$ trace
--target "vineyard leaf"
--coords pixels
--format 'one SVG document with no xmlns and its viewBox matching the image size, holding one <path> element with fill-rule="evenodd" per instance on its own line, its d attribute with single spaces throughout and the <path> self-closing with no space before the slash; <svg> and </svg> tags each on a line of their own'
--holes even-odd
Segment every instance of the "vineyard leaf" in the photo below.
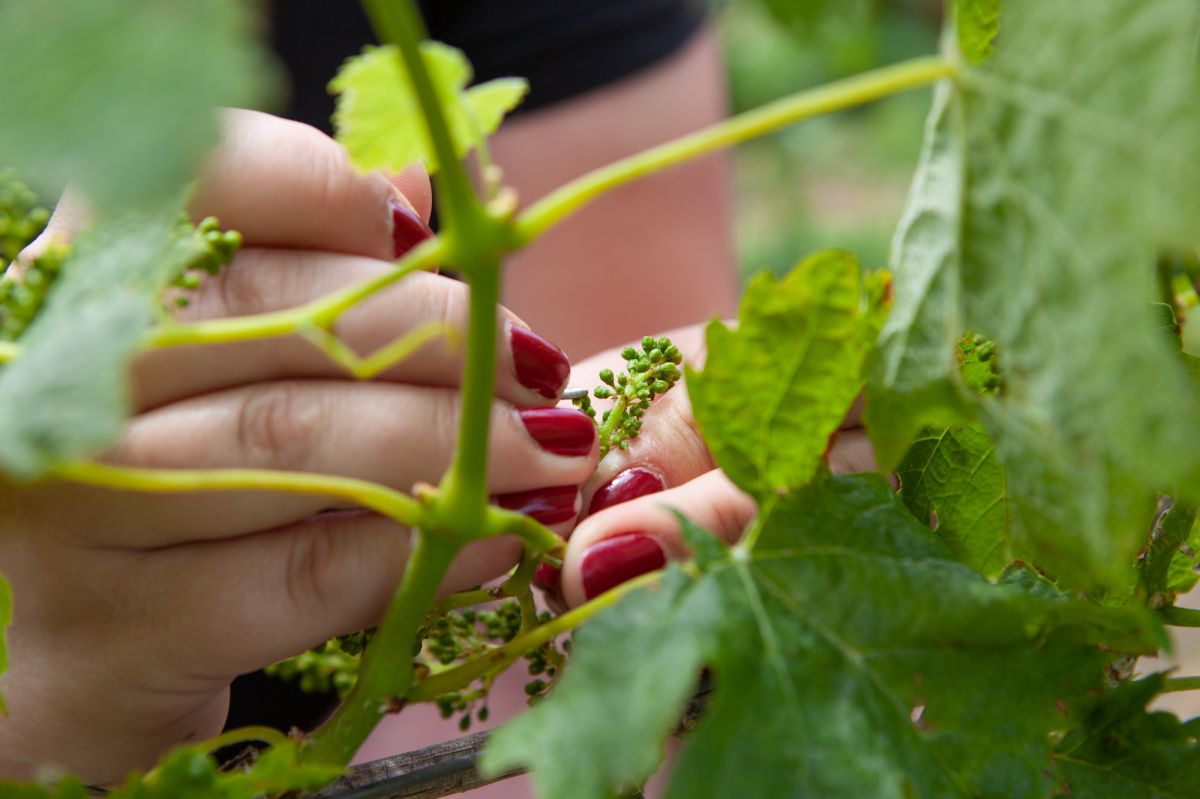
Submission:
<svg viewBox="0 0 1200 799">
<path fill-rule="evenodd" d="M 904 322 L 908 335 L 941 331 L 940 364 L 949 358 L 959 331 L 946 328 L 950 319 L 993 339 L 1004 354 L 1005 389 L 998 400 L 984 403 L 982 417 L 1008 474 L 1009 511 L 1014 537 L 1032 547 L 1040 564 L 1071 584 L 1122 586 L 1148 526 L 1156 490 L 1195 491 L 1200 471 L 1200 401 L 1172 348 L 1156 327 L 1152 270 L 1159 247 L 1191 236 L 1200 211 L 1200 88 L 1194 45 L 1200 9 L 1190 0 L 1095 0 L 1084 13 L 1070 4 L 1006 0 L 1003 34 L 990 61 L 961 75 L 950 102 L 961 106 L 962 195 L 960 223 L 950 245 L 957 255 L 945 268 L 957 271 L 958 304 L 918 303 Z M 919 298 L 929 278 L 921 263 L 895 264 L 897 307 L 907 292 Z M 921 384 L 931 394 L 954 390 L 953 374 L 939 388 L 935 374 Z"/>
<path fill-rule="evenodd" d="M 244 4 L 227 0 L 165 3 L 154 0 L 41 0 L 0 4 L 0 50 L 7 66 L 0 88 L 0 105 L 7 121 L 0 128 L 0 155 L 48 195 L 55 195 L 69 182 L 85 191 L 97 205 L 108 210 L 129 207 L 155 208 L 172 198 L 195 175 L 207 150 L 218 141 L 218 106 L 252 106 L 275 85 L 276 72 L 254 35 Z"/>
<path fill-rule="evenodd" d="M 946 796 L 1042 797 L 1056 787 L 1048 735 L 1077 725 L 1076 710 L 1102 682 L 1106 657 L 1094 644 L 1102 641 L 1149 650 L 1161 638 L 1139 612 L 1115 610 L 1031 591 L 1015 583 L 996 585 L 949 559 L 944 547 L 899 504 L 882 478 L 856 476 L 820 481 L 781 503 L 766 524 L 749 567 L 736 565 L 710 577 L 724 585 L 726 621 L 713 669 L 716 697 L 679 761 L 669 797 L 777 796 L 870 797 Z"/>
<path fill-rule="evenodd" d="M 677 568 L 671 568 L 656 589 L 636 591 L 613 608 L 601 612 L 574 635 L 571 664 L 549 698 L 493 735 L 482 759 L 484 773 L 498 774 L 517 766 L 530 767 L 539 796 L 546 799 L 606 799 L 613 788 L 640 785 L 663 761 L 664 741 L 680 719 L 699 678 L 701 667 L 712 650 L 710 630 L 722 612 L 713 584 L 694 581 Z"/>
<path fill-rule="evenodd" d="M 96 453 L 116 439 L 129 407 L 125 365 L 139 346 L 144 331 L 158 316 L 157 294 L 185 254 L 173 237 L 174 221 L 138 217 L 114 220 L 99 229 L 80 235 L 45 305 L 20 340 L 22 356 L 0 368 L 0 471 L 20 479 L 36 479 L 56 462 Z"/>
<path fill-rule="evenodd" d="M 950 427 L 917 439 L 897 469 L 901 484 L 901 498 L 919 520 L 930 520 L 937 534 L 959 561 L 989 577 L 998 575 L 1013 557 L 1006 516 L 1006 496 L 1004 471 L 995 458 L 994 445 L 985 431 L 978 425 Z"/>
<path fill-rule="evenodd" d="M 853 797 L 1043 797 L 1056 786 L 1050 739 L 1076 727 L 1104 680 L 1111 651 L 1149 652 L 1164 641 L 1162 630 L 1145 610 L 1110 608 L 1066 597 L 1030 569 L 1010 571 L 998 585 L 953 560 L 943 543 L 908 512 L 879 475 L 821 476 L 807 487 L 775 501 L 752 554 L 737 548 L 716 553 L 688 526 L 685 534 L 707 565 L 696 578 L 672 567 L 658 588 L 633 593 L 579 630 L 570 666 L 552 696 L 498 734 L 484 760 L 489 772 L 530 764 L 541 799 L 589 799 L 638 784 L 661 759 L 661 740 L 672 728 L 703 665 L 710 667 L 715 697 L 690 735 L 670 789 L 670 797 L 788 796 Z"/>
<path fill-rule="evenodd" d="M 337 138 L 347 149 L 355 166 L 364 171 L 379 169 L 397 171 L 414 162 L 424 161 L 427 171 L 436 172 L 438 164 L 419 103 L 398 49 L 391 45 L 366 48 L 361 55 L 348 59 L 328 88 L 340 95 L 334 117 Z M 460 50 L 441 43 L 427 41 L 421 45 L 422 56 L 446 116 L 457 154 L 462 156 L 496 130 L 505 114 L 520 103 L 529 89 L 524 79 L 510 78 L 498 79 L 465 89 L 472 76 L 471 66 Z"/>
<path fill-rule="evenodd" d="M 1174 554 L 1169 565 L 1166 584 L 1168 591 L 1177 595 L 1187 593 L 1195 587 L 1200 577 L 1196 571 L 1200 566 L 1200 524 L 1193 521 L 1185 542 L 1182 548 Z"/>
<path fill-rule="evenodd" d="M 893 306 L 880 334 L 879 349 L 869 384 L 865 419 L 881 468 L 894 468 L 918 431 L 928 427 L 944 427 L 972 418 L 970 399 L 959 378 L 954 348 L 946 345 L 962 334 L 959 236 L 965 178 L 961 104 L 947 82 L 935 88 L 933 107 L 927 122 L 923 150 L 906 208 L 892 244 Z"/>
<path fill-rule="evenodd" d="M 884 272 L 864 275 L 853 254 L 830 250 L 808 257 L 781 281 L 764 272 L 745 289 L 736 330 L 715 319 L 707 328 L 707 356 L 703 371 L 687 369 L 687 384 L 697 422 L 717 463 L 738 486 L 760 499 L 803 486 L 814 474 L 830 438 L 863 385 L 863 364 L 872 347 L 883 310 Z"/>
<path fill-rule="evenodd" d="M 1160 673 L 1120 686 L 1105 697 L 1080 730 L 1064 738 L 1055 754 L 1071 795 L 1098 799 L 1200 799 L 1200 719 L 1183 724 L 1171 713 L 1146 711 L 1146 706 L 1164 687 L 1165 675 Z"/>
<path fill-rule="evenodd" d="M 955 0 L 955 20 L 959 49 L 968 62 L 975 64 L 981 63 L 991 56 L 1000 25 L 1001 0 Z"/>
</svg>

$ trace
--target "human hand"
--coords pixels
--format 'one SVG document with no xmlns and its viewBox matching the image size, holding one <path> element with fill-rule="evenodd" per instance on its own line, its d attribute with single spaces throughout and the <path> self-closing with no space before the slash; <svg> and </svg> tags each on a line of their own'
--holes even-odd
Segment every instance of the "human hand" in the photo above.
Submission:
<svg viewBox="0 0 1200 799">
<path fill-rule="evenodd" d="M 571 534 L 561 574 L 546 567 L 539 572 L 539 583 L 554 599 L 573 607 L 639 575 L 663 567 L 668 559 L 683 559 L 689 555 L 672 508 L 729 543 L 736 542 L 756 514 L 756 504 L 717 468 L 693 418 L 685 382 L 650 405 L 641 434 L 630 441 L 628 450 L 615 449 L 607 455 L 582 490 L 587 514 Z M 826 457 L 833 473 L 878 470 L 874 454 L 860 419 L 860 408 L 856 402 L 832 440 Z M 592 386 L 600 369 L 623 367 L 619 347 L 575 364 L 573 384 Z M 697 325 L 666 332 L 692 365 L 701 365 L 704 357 L 704 325 Z"/>
<path fill-rule="evenodd" d="M 13 584 L 15 618 L 8 632 L 12 664 L 2 683 L 10 706 L 0 725 L 0 775 L 27 778 L 44 765 L 62 766 L 96 784 L 116 781 L 131 767 L 149 765 L 170 745 L 212 736 L 224 725 L 231 679 L 330 638 L 374 623 L 390 598 L 408 557 L 409 534 L 392 520 L 343 507 L 327 498 L 259 492 L 152 495 L 56 483 L 20 486 L 0 484 L 0 569 Z M 353 381 L 304 339 L 288 338 L 151 351 L 130 370 L 134 415 L 104 461 L 127 466 L 166 468 L 263 468 L 342 475 L 407 490 L 419 481 L 437 482 L 449 464 L 457 432 L 458 384 L 462 353 L 441 343 L 428 345 L 370 382 Z M 191 206 L 196 218 L 212 215 L 243 234 L 247 244 L 230 267 L 200 287 L 180 317 L 191 320 L 268 312 L 292 307 L 390 269 L 392 257 L 427 235 L 428 185 L 421 171 L 406 171 L 395 186 L 381 175 L 358 176 L 336 144 L 311 128 L 260 114 L 232 112 L 224 144 L 211 161 Z M 570 367 L 558 350 L 502 313 L 489 462 L 490 487 L 505 507 L 529 511 L 551 526 L 575 518 L 579 485 L 592 473 L 596 455 L 594 429 L 582 413 L 551 408 Z M 353 349 L 362 354 L 430 321 L 465 328 L 466 286 L 423 272 L 410 276 L 342 317 L 336 332 Z M 468 546 L 447 575 L 443 591 L 460 590 L 501 574 L 516 561 L 521 546 L 508 538 Z M 67 203 L 51 225 L 51 235 L 70 235 L 82 206 Z"/>
</svg>

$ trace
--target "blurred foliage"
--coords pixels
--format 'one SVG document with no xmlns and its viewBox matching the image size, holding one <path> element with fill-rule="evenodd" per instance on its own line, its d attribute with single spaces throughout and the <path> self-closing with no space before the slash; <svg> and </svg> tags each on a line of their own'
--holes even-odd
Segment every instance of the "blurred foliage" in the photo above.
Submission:
<svg viewBox="0 0 1200 799">
<path fill-rule="evenodd" d="M 883 266 L 920 149 L 923 121 L 929 106 L 929 92 L 914 92 L 857 110 L 809 121 L 767 138 L 743 145 L 737 152 L 739 261 L 745 276 L 766 269 L 782 275 L 799 257 L 824 248 L 837 247 L 853 250 L 868 267 Z M 742 111 L 809 86 L 936 50 L 940 17 L 940 3 L 920 0 L 829 2 L 825 0 L 740 0 L 720 3 L 715 19 L 723 40 L 733 112 Z"/>
</svg>

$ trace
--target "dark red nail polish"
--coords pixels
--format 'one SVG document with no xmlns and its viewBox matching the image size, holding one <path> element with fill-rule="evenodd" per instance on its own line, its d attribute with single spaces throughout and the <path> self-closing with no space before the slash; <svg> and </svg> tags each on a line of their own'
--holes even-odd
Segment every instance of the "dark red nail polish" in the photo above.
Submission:
<svg viewBox="0 0 1200 799">
<path fill-rule="evenodd" d="M 535 586 L 545 591 L 553 592 L 557 592 L 561 590 L 561 569 L 550 565 L 546 563 L 540 563 L 536 571 L 532 581 Z"/>
<path fill-rule="evenodd" d="M 564 456 L 584 456 L 589 454 L 596 439 L 596 428 L 591 419 L 579 411 L 569 408 L 540 408 L 536 409 L 522 409 L 517 412 L 529 433 L 542 448 L 551 453 Z"/>
<path fill-rule="evenodd" d="M 666 563 L 665 551 L 654 538 L 639 532 L 627 532 L 601 540 L 585 551 L 581 564 L 581 576 L 585 597 L 589 600 L 630 579 L 664 567 Z"/>
<path fill-rule="evenodd" d="M 635 467 L 619 473 L 595 492 L 589 504 L 588 514 L 594 514 L 606 508 L 643 496 L 659 492 L 665 489 L 663 481 L 656 473 L 642 467 Z"/>
<path fill-rule="evenodd" d="M 545 525 L 551 525 L 569 521 L 575 518 L 578 513 L 578 487 L 573 485 L 565 485 L 504 494 L 495 497 L 495 503 L 501 507 L 526 515 Z"/>
<path fill-rule="evenodd" d="M 393 197 L 388 199 L 392 220 L 392 232 L 394 248 L 394 257 L 398 258 L 424 240 L 433 236 L 433 232 L 412 209 Z"/>
<path fill-rule="evenodd" d="M 510 325 L 510 339 L 515 373 L 518 381 L 524 386 L 537 392 L 544 397 L 551 398 L 557 397 L 565 385 L 570 373 L 570 364 L 565 354 L 554 344 L 532 332 L 516 325 Z"/>
</svg>

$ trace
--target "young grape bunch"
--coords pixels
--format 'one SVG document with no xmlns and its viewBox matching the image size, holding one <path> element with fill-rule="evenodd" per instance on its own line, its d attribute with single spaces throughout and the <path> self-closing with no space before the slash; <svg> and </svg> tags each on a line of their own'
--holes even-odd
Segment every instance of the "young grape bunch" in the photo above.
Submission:
<svg viewBox="0 0 1200 799">
<path fill-rule="evenodd" d="M 638 436 L 643 424 L 643 417 L 653 400 L 669 391 L 682 376 L 682 353 L 668 338 L 647 336 L 642 339 L 641 350 L 631 346 L 624 349 L 620 355 L 626 362 L 626 370 L 618 375 L 609 369 L 602 370 L 599 375 L 602 385 L 596 387 L 591 394 L 571 400 L 579 409 L 595 420 L 598 413 L 592 404 L 592 398 L 614 401 L 612 406 L 601 414 L 599 424 L 600 457 L 604 457 L 613 448 L 628 449 L 630 440 Z"/>
</svg>

